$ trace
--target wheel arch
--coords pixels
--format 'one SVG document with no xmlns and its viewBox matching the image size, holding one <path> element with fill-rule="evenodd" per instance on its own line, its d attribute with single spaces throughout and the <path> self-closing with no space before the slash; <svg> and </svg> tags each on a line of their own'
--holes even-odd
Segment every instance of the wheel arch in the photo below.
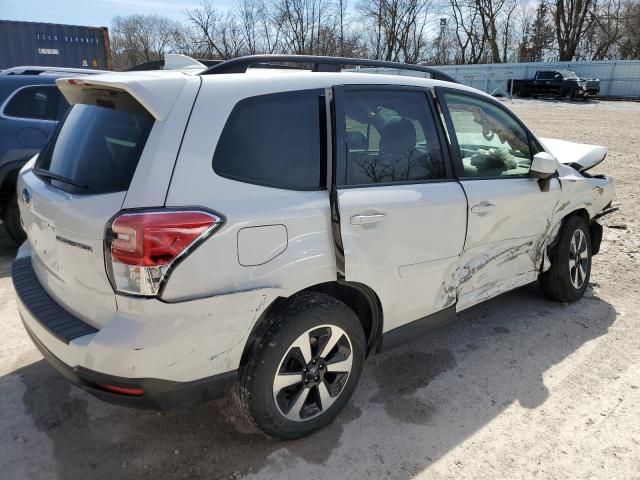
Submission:
<svg viewBox="0 0 640 480">
<path fill-rule="evenodd" d="M 590 215 L 588 211 L 585 207 L 581 207 L 573 210 L 567 213 L 560 219 L 558 228 L 552 241 L 548 244 L 547 249 L 547 253 L 549 257 L 554 256 L 557 246 L 561 231 L 564 226 L 569 218 L 573 216 L 577 216 L 581 218 L 586 222 L 588 226 L 591 224 L 591 219 Z M 591 236 L 593 241 L 593 233 Z"/>
<path fill-rule="evenodd" d="M 341 301 L 351 308 L 358 317 L 362 325 L 367 343 L 367 355 L 375 351 L 382 335 L 383 327 L 383 317 L 381 303 L 376 293 L 368 286 L 357 282 L 331 281 L 309 286 L 288 297 L 278 297 L 264 310 L 254 325 L 246 341 L 240 362 L 240 366 L 246 365 L 249 355 L 255 343 L 267 330 L 270 326 L 269 319 L 272 312 L 286 307 L 292 297 L 299 293 L 313 291 L 331 296 Z"/>
</svg>

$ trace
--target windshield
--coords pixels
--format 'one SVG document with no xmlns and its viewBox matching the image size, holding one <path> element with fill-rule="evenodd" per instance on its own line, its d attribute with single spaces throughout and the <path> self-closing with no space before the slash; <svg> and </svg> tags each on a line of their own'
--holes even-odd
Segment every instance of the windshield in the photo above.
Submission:
<svg viewBox="0 0 640 480">
<path fill-rule="evenodd" d="M 93 194 L 108 193 L 127 190 L 154 122 L 153 117 L 125 92 L 105 92 L 99 93 L 94 92 L 87 95 L 83 102 L 73 106 L 53 139 L 45 149 L 36 167 L 36 172 L 45 171 L 42 178 L 47 178 L 54 186 L 77 194 Z"/>
</svg>

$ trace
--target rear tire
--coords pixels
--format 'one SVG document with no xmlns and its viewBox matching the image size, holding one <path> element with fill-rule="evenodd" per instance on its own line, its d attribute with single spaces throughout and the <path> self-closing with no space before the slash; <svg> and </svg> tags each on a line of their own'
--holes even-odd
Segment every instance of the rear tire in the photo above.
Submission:
<svg viewBox="0 0 640 480">
<path fill-rule="evenodd" d="M 568 217 L 560 231 L 558 242 L 551 258 L 551 268 L 540 276 L 540 282 L 545 295 L 550 299 L 565 302 L 575 302 L 583 296 L 589 283 L 592 256 L 591 249 L 591 242 L 588 225 L 582 217 L 575 215 Z"/>
<path fill-rule="evenodd" d="M 26 234 L 22 227 L 20 219 L 20 213 L 16 196 L 12 195 L 11 199 L 4 208 L 2 218 L 5 228 L 10 237 L 18 244 L 22 244 L 26 239 Z"/>
<path fill-rule="evenodd" d="M 343 408 L 356 388 L 364 363 L 366 341 L 360 321 L 354 312 L 343 303 L 328 295 L 312 292 L 304 292 L 293 297 L 283 305 L 277 306 L 267 319 L 268 326 L 264 335 L 256 341 L 249 352 L 248 362 L 241 368 L 235 395 L 241 409 L 249 421 L 271 436 L 281 439 L 296 439 L 310 434 L 328 425 Z"/>
</svg>

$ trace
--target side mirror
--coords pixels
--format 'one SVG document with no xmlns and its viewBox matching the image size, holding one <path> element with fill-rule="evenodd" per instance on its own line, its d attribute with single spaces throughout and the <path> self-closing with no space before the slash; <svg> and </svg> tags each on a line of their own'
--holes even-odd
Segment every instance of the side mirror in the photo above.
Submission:
<svg viewBox="0 0 640 480">
<path fill-rule="evenodd" d="M 554 156 L 546 152 L 541 152 L 534 155 L 530 170 L 530 175 L 537 178 L 544 179 L 548 178 L 555 174 L 557 170 L 557 161 Z"/>
</svg>

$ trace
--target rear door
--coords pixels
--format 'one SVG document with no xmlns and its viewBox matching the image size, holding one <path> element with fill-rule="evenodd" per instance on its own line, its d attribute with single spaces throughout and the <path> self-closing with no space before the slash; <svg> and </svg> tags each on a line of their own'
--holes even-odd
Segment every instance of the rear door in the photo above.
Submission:
<svg viewBox="0 0 640 480">
<path fill-rule="evenodd" d="M 559 200 L 561 191 L 558 179 L 552 177 L 548 191 L 542 191 L 537 179 L 528 176 L 533 155 L 543 149 L 517 118 L 496 101 L 481 95 L 453 89 L 437 88 L 439 102 L 442 106 L 451 143 L 454 168 L 467 196 L 469 204 L 467 237 L 460 266 L 458 294 L 459 298 L 458 309 L 462 309 L 537 279 L 541 264 L 543 247 L 549 231 L 552 214 Z"/>
<path fill-rule="evenodd" d="M 432 98 L 426 89 L 397 87 L 349 86 L 334 89 L 336 132 L 336 160 L 335 179 L 341 239 L 344 253 L 344 275 L 346 280 L 365 284 L 374 289 L 381 299 L 385 317 L 385 331 L 452 306 L 456 300 L 454 275 L 463 246 L 466 226 L 466 199 L 460 184 L 454 180 L 448 159 L 440 146 L 442 132 L 438 130 L 432 108 Z"/>
</svg>

